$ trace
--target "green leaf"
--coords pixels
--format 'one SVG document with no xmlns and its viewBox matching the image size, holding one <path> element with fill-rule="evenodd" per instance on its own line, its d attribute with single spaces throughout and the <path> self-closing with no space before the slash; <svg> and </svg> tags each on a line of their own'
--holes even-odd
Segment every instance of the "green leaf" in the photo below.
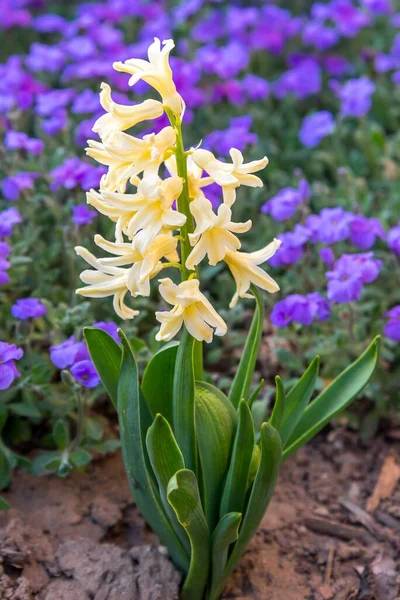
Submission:
<svg viewBox="0 0 400 600">
<path fill-rule="evenodd" d="M 58 467 L 61 461 L 60 453 L 55 451 L 51 452 L 44 453 L 35 458 L 32 463 L 31 472 L 34 475 L 40 475 L 54 469 Z"/>
<path fill-rule="evenodd" d="M 105 389 L 109 396 L 115 408 L 117 407 L 118 387 L 118 382 L 120 373 L 122 353 L 120 345 L 106 332 L 100 329 L 89 327 L 84 327 L 83 332 L 88 348 L 91 357 Z"/>
<path fill-rule="evenodd" d="M 222 592 L 226 579 L 241 556 L 250 539 L 254 534 L 259 524 L 265 513 L 274 491 L 280 467 L 282 454 L 282 447 L 279 433 L 270 424 L 264 423 L 261 428 L 261 435 L 260 439 L 261 451 L 261 457 L 257 473 L 252 488 L 246 511 L 241 524 L 239 532 L 239 538 L 232 550 L 231 554 L 222 576 L 216 588 L 211 596 L 211 600 L 216 600 Z"/>
<path fill-rule="evenodd" d="M 285 459 L 322 429 L 329 421 L 349 405 L 352 400 L 363 388 L 367 384 L 373 373 L 376 366 L 379 354 L 379 337 L 377 337 L 357 360 L 350 365 L 323 391 L 308 406 L 288 442 L 283 455 Z"/>
<path fill-rule="evenodd" d="M 103 438 L 104 434 L 104 429 L 103 425 L 99 420 L 94 418 L 86 417 L 85 422 L 85 435 L 92 440 L 96 442 L 100 442 Z"/>
<path fill-rule="evenodd" d="M 205 590 L 208 580 L 210 557 L 210 542 L 208 525 L 202 508 L 196 476 L 191 470 L 185 469 L 177 472 L 170 480 L 167 490 L 167 498 L 175 512 L 179 522 L 186 531 L 190 542 L 191 550 L 191 555 L 189 571 L 184 583 L 181 594 L 181 600 L 203 600 Z"/>
<path fill-rule="evenodd" d="M 212 566 L 211 590 L 217 587 L 222 575 L 227 562 L 229 548 L 231 544 L 237 541 L 240 523 L 242 518 L 242 514 L 237 512 L 232 512 L 225 514 L 219 522 L 213 534 L 211 543 L 212 549 L 212 556 L 211 560 Z M 212 600 L 212 594 L 209 599 Z"/>
<path fill-rule="evenodd" d="M 19 416 L 25 417 L 29 419 L 41 419 L 42 414 L 38 408 L 34 405 L 28 402 L 16 402 L 12 403 L 7 404 L 9 411 Z"/>
<path fill-rule="evenodd" d="M 9 485 L 11 478 L 11 473 L 12 469 L 9 460 L 8 454 L 3 447 L 0 447 L 0 490 L 4 489 Z"/>
<path fill-rule="evenodd" d="M 263 379 L 262 378 L 259 384 L 253 391 L 250 395 L 247 401 L 248 404 L 251 410 L 253 404 L 257 397 L 259 393 L 265 384 L 265 380 Z"/>
<path fill-rule="evenodd" d="M 69 459 L 73 466 L 80 468 L 84 466 L 85 466 L 91 462 L 92 458 L 89 452 L 83 449 L 78 449 L 74 451 L 69 455 Z"/>
<path fill-rule="evenodd" d="M 10 509 L 11 507 L 4 498 L 0 497 L 0 511 L 6 511 Z"/>
<path fill-rule="evenodd" d="M 272 426 L 279 432 L 281 428 L 284 416 L 285 406 L 285 392 L 283 384 L 281 378 L 277 375 L 275 379 L 276 387 L 276 391 L 275 402 L 274 406 L 269 422 L 271 426 Z"/>
<path fill-rule="evenodd" d="M 211 530 L 213 530 L 219 519 L 219 505 L 223 489 L 223 484 L 227 473 L 234 434 L 237 423 L 237 415 L 231 403 L 223 393 L 212 385 L 205 382 L 196 382 L 196 408 L 195 412 L 197 437 L 202 476 L 202 488 L 205 513 Z"/>
<path fill-rule="evenodd" d="M 319 357 L 316 357 L 311 363 L 303 375 L 286 396 L 285 401 L 283 420 L 280 431 L 283 447 L 284 447 L 301 418 L 309 402 L 315 387 L 317 381 L 319 369 Z"/>
<path fill-rule="evenodd" d="M 169 520 L 163 507 L 160 495 L 152 475 L 151 466 L 146 452 L 143 427 L 143 412 L 146 405 L 140 396 L 137 364 L 125 334 L 120 332 L 123 350 L 121 370 L 118 391 L 118 413 L 120 428 L 120 435 L 124 462 L 129 484 L 136 503 L 142 514 L 154 531 L 158 534 L 162 541 L 168 548 L 173 560 L 180 569 L 186 572 L 188 568 L 188 561 L 186 553 Z"/>
<path fill-rule="evenodd" d="M 253 421 L 250 409 L 246 402 L 243 398 L 239 405 L 239 418 L 229 467 L 220 508 L 220 519 L 227 513 L 232 512 L 242 513 L 244 507 L 250 468 L 252 457 L 255 437 Z"/>
<path fill-rule="evenodd" d="M 173 387 L 175 363 L 179 344 L 174 343 L 165 346 L 155 354 L 148 364 L 144 372 L 142 382 L 142 390 L 150 411 L 153 418 L 159 413 L 163 415 L 169 423 L 173 423 Z"/>
<path fill-rule="evenodd" d="M 70 442 L 70 438 L 68 425 L 64 419 L 58 419 L 54 425 L 52 432 L 53 437 L 58 449 L 62 451 L 66 449 Z"/>
<path fill-rule="evenodd" d="M 175 514 L 167 500 L 167 488 L 170 480 L 176 472 L 184 469 L 185 467 L 183 456 L 177 444 L 170 426 L 165 418 L 159 413 L 147 433 L 146 444 L 151 464 L 158 483 L 160 493 L 164 506 L 177 534 L 181 540 L 188 554 L 188 561 L 189 559 L 190 549 L 186 533 L 178 522 Z"/>
<path fill-rule="evenodd" d="M 241 399 L 248 396 L 252 376 L 254 371 L 261 341 L 264 317 L 264 305 L 259 291 L 253 286 L 251 286 L 251 291 L 255 298 L 256 305 L 252 322 L 243 351 L 242 356 L 229 393 L 229 398 L 236 409 Z"/>
<path fill-rule="evenodd" d="M 195 427 L 195 388 L 193 354 L 194 356 L 194 344 L 195 340 L 185 329 L 182 335 L 178 348 L 175 366 L 173 388 L 173 429 L 175 437 L 184 457 L 185 465 L 196 472 L 197 460 L 196 434 Z"/>
</svg>

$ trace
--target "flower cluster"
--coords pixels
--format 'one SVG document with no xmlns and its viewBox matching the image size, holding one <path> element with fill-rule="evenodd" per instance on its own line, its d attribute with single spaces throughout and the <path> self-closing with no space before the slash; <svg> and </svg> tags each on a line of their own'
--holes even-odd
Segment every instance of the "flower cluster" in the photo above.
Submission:
<svg viewBox="0 0 400 600">
<path fill-rule="evenodd" d="M 70 368 L 70 371 L 75 380 L 85 387 L 90 388 L 94 388 L 100 383 L 100 379 L 93 363 L 91 359 L 85 342 L 77 340 L 75 336 L 71 336 L 68 340 L 56 345 L 50 346 L 50 358 L 53 364 L 59 369 L 65 369 Z M 93 324 L 93 327 L 106 331 L 115 341 L 119 343 L 119 338 L 117 332 L 118 326 L 112 322 L 98 322 Z"/>
<path fill-rule="evenodd" d="M 161 278 L 159 288 L 162 298 L 173 307 L 170 311 L 157 311 L 156 318 L 162 324 L 156 338 L 165 342 L 173 338 L 184 325 L 196 340 L 211 342 L 213 334 L 224 335 L 228 327 L 201 291 L 197 267 L 206 257 L 210 266 L 225 261 L 237 285 L 230 306 L 234 306 L 239 298 L 251 297 L 249 290 L 252 284 L 272 293 L 279 289 L 277 284 L 259 265 L 271 258 L 280 245 L 280 240 L 275 240 L 263 249 L 250 253 L 240 251 L 241 243 L 236 234 L 245 233 L 251 228 L 251 222 L 239 223 L 232 220 L 232 208 L 236 199 L 236 191 L 239 186 L 261 187 L 263 181 L 253 173 L 265 168 L 268 158 L 245 163 L 241 152 L 233 147 L 229 151 L 231 162 L 221 162 L 211 151 L 198 147 L 185 151 L 182 138 L 181 125 L 185 104 L 175 85 L 168 57 L 174 45 L 171 39 L 161 43 L 156 37 L 148 52 L 148 60 L 132 59 L 113 64 L 116 70 L 130 75 L 130 86 L 142 81 L 154 87 L 162 101 L 150 99 L 133 106 L 122 105 L 113 100 L 110 87 L 104 82 L 101 87 L 100 101 L 106 112 L 94 123 L 93 130 L 99 134 L 101 141 L 89 141 L 87 153 L 109 169 L 101 179 L 99 192 L 92 189 L 87 195 L 87 202 L 115 222 L 115 241 L 109 241 L 97 234 L 95 244 L 112 256 L 99 259 L 79 245 L 75 251 L 93 268 L 83 272 L 80 277 L 87 286 L 76 291 L 80 295 L 98 298 L 112 296 L 115 311 L 123 319 L 133 319 L 139 312 L 125 303 L 127 294 L 133 297 L 150 295 L 150 281 L 167 268 L 177 268 L 181 274 L 181 283 L 177 284 L 169 278 Z M 158 131 L 135 137 L 125 132 L 143 121 L 160 118 L 165 113 L 171 123 Z M 207 186 L 217 184 L 221 190 L 223 200 L 216 213 L 207 195 Z M 169 176 L 162 177 L 165 168 Z"/>
</svg>

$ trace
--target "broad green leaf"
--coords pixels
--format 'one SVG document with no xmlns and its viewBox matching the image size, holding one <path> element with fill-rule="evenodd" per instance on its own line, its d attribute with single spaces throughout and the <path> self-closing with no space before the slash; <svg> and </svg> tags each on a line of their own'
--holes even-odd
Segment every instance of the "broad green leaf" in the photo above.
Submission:
<svg viewBox="0 0 400 600">
<path fill-rule="evenodd" d="M 180 600 L 203 600 L 208 579 L 210 562 L 210 539 L 208 525 L 202 508 L 196 476 L 191 470 L 185 469 L 177 472 L 170 480 L 167 490 L 167 498 L 175 512 L 179 522 L 186 531 L 190 542 L 191 550 L 190 567 L 181 592 Z"/>
<path fill-rule="evenodd" d="M 282 447 L 279 433 L 270 424 L 264 423 L 261 428 L 260 444 L 261 448 L 261 457 L 257 473 L 252 488 L 245 514 L 243 517 L 239 532 L 239 538 L 234 547 L 219 583 L 214 591 L 213 599 L 217 599 L 222 592 L 226 579 L 241 556 L 249 541 L 255 532 L 266 510 L 274 491 L 280 467 L 282 455 Z"/>
<path fill-rule="evenodd" d="M 308 406 L 288 442 L 283 455 L 285 459 L 314 436 L 334 417 L 349 405 L 352 400 L 367 384 L 373 373 L 377 363 L 379 352 L 379 338 L 376 338 L 358 359 L 350 365 L 323 391 Z"/>
<path fill-rule="evenodd" d="M 40 455 L 34 459 L 31 468 L 31 473 L 34 475 L 40 475 L 44 473 L 49 472 L 55 468 L 57 468 L 61 462 L 60 457 L 61 456 L 59 452 L 53 451 L 55 452 L 47 452 Z"/>
<path fill-rule="evenodd" d="M 174 437 L 172 430 L 168 422 L 162 415 L 158 414 L 147 433 L 146 444 L 152 468 L 156 477 L 162 501 L 165 509 L 175 530 L 187 552 L 189 558 L 190 548 L 186 533 L 177 520 L 175 513 L 171 507 L 167 500 L 167 489 L 169 481 L 177 471 L 183 470 L 185 466 L 183 457 Z"/>
<path fill-rule="evenodd" d="M 173 388 L 173 420 L 172 420 L 174 435 L 184 457 L 185 465 L 189 468 L 197 472 L 197 454 L 195 420 L 195 388 L 193 356 L 195 339 L 184 329 L 178 348 L 175 366 Z"/>
<path fill-rule="evenodd" d="M 37 419 L 41 419 L 42 415 L 41 411 L 35 405 L 28 402 L 16 402 L 14 403 L 10 403 L 7 405 L 10 412 L 16 415 L 30 419 L 34 420 Z"/>
<path fill-rule="evenodd" d="M 253 318 L 240 361 L 229 394 L 229 398 L 236 409 L 241 399 L 247 398 L 258 354 L 261 341 L 264 317 L 264 305 L 259 291 L 252 285 L 251 291 L 255 298 L 256 304 Z"/>
<path fill-rule="evenodd" d="M 174 372 L 179 343 L 174 343 L 165 346 L 154 355 L 148 364 L 144 372 L 142 382 L 142 390 L 150 411 L 154 419 L 157 413 L 161 413 L 171 425 L 173 422 L 173 409 L 172 407 Z"/>
<path fill-rule="evenodd" d="M 272 426 L 279 432 L 281 428 L 283 420 L 285 408 L 285 392 L 283 384 L 281 378 L 277 375 L 275 379 L 276 387 L 275 403 L 269 422 L 271 426 Z"/>
<path fill-rule="evenodd" d="M 145 450 L 144 435 L 142 420 L 145 405 L 140 396 L 137 364 L 125 334 L 120 332 L 122 343 L 122 362 L 118 390 L 118 413 L 120 428 L 120 435 L 124 462 L 129 484 L 136 503 L 138 507 L 149 524 L 160 537 L 162 542 L 168 547 L 172 558 L 179 568 L 185 572 L 188 568 L 188 557 L 165 512 L 157 486 L 151 472 L 151 466 Z"/>
<path fill-rule="evenodd" d="M 237 541 L 239 528 L 243 514 L 236 512 L 231 512 L 226 514 L 225 514 L 219 522 L 213 534 L 211 543 L 212 551 L 211 563 L 212 567 L 211 589 L 209 599 L 213 600 L 212 590 L 217 587 L 225 568 L 227 561 L 229 548 L 231 544 Z"/>
<path fill-rule="evenodd" d="M 83 331 L 88 348 L 91 357 L 105 389 L 109 396 L 115 408 L 117 407 L 118 389 L 118 382 L 120 373 L 122 353 L 121 346 L 106 332 L 100 329 L 89 327 L 85 327 Z"/>
<path fill-rule="evenodd" d="M 250 409 L 246 402 L 243 398 L 239 405 L 239 418 L 228 472 L 225 483 L 223 495 L 220 507 L 220 519 L 227 513 L 234 512 L 241 513 L 244 507 L 250 468 L 253 452 L 255 435 L 253 421 Z"/>
<path fill-rule="evenodd" d="M 223 393 L 212 385 L 205 382 L 196 382 L 196 407 L 195 414 L 198 445 L 202 476 L 202 489 L 205 513 L 211 530 L 215 527 L 219 518 L 219 505 L 223 489 L 223 485 L 229 465 L 230 455 L 237 422 L 237 415 L 231 403 Z"/>
<path fill-rule="evenodd" d="M 4 498 L 0 497 L 0 511 L 6 511 L 10 509 L 11 507 L 8 503 Z"/>
<path fill-rule="evenodd" d="M 52 432 L 53 437 L 58 449 L 62 451 L 66 449 L 70 442 L 70 438 L 68 425 L 64 419 L 58 419 L 54 425 Z"/>
<path fill-rule="evenodd" d="M 316 357 L 311 363 L 303 375 L 289 392 L 285 398 L 284 413 L 280 433 L 283 447 L 284 447 L 301 418 L 309 402 L 315 387 L 319 370 L 319 357 Z"/>
</svg>

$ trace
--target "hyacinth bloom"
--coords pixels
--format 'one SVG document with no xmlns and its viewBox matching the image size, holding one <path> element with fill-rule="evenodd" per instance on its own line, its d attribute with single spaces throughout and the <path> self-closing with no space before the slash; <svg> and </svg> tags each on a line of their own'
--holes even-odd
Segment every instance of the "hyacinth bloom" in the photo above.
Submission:
<svg viewBox="0 0 400 600">
<path fill-rule="evenodd" d="M 283 300 L 275 304 L 271 314 L 271 321 L 277 327 L 284 327 L 293 322 L 304 325 L 311 325 L 314 320 L 324 321 L 330 317 L 330 309 L 329 302 L 318 293 L 314 292 L 304 296 L 299 294 L 289 295 Z"/>
<path fill-rule="evenodd" d="M 39 318 L 47 314 L 47 307 L 43 304 L 42 304 L 38 298 L 26 298 L 17 300 L 15 304 L 11 308 L 11 314 L 16 318 L 20 320 L 32 319 Z"/>
<path fill-rule="evenodd" d="M 384 333 L 388 338 L 397 342 L 400 342 L 400 304 L 384 314 L 388 321 L 385 325 L 384 329 Z"/>
<path fill-rule="evenodd" d="M 282 242 L 276 240 L 256 252 L 238 252 L 242 244 L 237 235 L 250 230 L 251 222 L 237 223 L 232 220 L 231 208 L 236 198 L 236 190 L 239 186 L 262 187 L 262 180 L 254 174 L 269 164 L 267 157 L 247 163 L 238 148 L 229 148 L 230 162 L 222 162 L 211 151 L 198 147 L 185 151 L 181 131 L 184 102 L 176 90 L 169 64 L 169 54 L 174 45 L 170 40 L 161 45 L 157 38 L 149 49 L 149 61 L 134 59 L 113 65 L 118 71 L 132 74 L 130 85 L 136 84 L 141 79 L 153 87 L 161 96 L 162 102 L 146 100 L 137 106 L 117 105 L 112 99 L 111 89 L 106 83 L 101 85 L 101 104 L 107 113 L 96 120 L 94 127 L 101 141 L 89 141 L 88 155 L 107 167 L 107 173 L 101 178 L 99 192 L 92 188 L 87 195 L 87 202 L 115 223 L 115 241 L 109 241 L 96 234 L 95 243 L 112 257 L 98 258 L 80 245 L 76 251 L 92 268 L 81 273 L 81 279 L 87 286 L 76 290 L 81 296 L 102 298 L 112 296 L 115 311 L 123 319 L 132 319 L 139 313 L 125 303 L 128 293 L 131 298 L 150 295 L 150 282 L 164 269 L 179 269 L 182 280 L 178 285 L 168 278 L 160 279 L 160 294 L 173 308 L 170 312 L 158 311 L 155 316 L 161 324 L 157 339 L 167 341 L 176 335 L 183 325 L 196 340 L 210 342 L 214 334 L 225 335 L 226 325 L 200 290 L 200 283 L 197 277 L 197 265 L 207 257 L 210 266 L 225 261 L 237 286 L 230 306 L 234 306 L 239 298 L 251 298 L 250 286 L 254 285 L 271 293 L 278 291 L 279 285 L 259 266 L 274 255 Z M 162 127 L 139 138 L 125 132 L 134 125 L 160 116 L 160 112 L 165 113 Z M 247 117 L 234 121 L 239 128 L 248 127 L 251 123 Z M 303 197 L 308 194 L 307 184 L 301 185 Z M 171 176 L 163 178 L 165 165 Z M 136 188 L 127 193 L 127 185 Z M 216 214 L 212 207 L 220 203 Z M 91 381 L 90 373 L 86 372 L 87 382 Z"/>
<path fill-rule="evenodd" d="M 23 357 L 23 350 L 19 348 L 14 344 L 10 344 L 0 341 L 0 390 L 8 389 L 16 378 L 20 377 L 20 374 L 16 366 L 15 362 Z"/>
<path fill-rule="evenodd" d="M 192 279 L 182 282 L 178 285 L 174 284 L 168 277 L 160 280 L 159 290 L 161 295 L 167 303 L 173 305 L 173 309 L 169 312 L 163 311 L 156 312 L 156 318 L 161 323 L 161 327 L 156 337 L 157 341 L 169 341 L 176 335 L 184 324 L 187 329 L 192 336 L 199 341 L 211 342 L 213 335 L 213 329 L 215 329 L 215 334 L 221 336 L 225 334 L 227 330 L 226 324 L 199 289 L 200 283 L 197 279 Z"/>
<path fill-rule="evenodd" d="M 322 139 L 334 132 L 336 125 L 332 114 L 327 111 L 320 111 L 304 118 L 299 134 L 299 138 L 302 144 L 307 147 L 313 148 L 319 145 Z"/>
</svg>

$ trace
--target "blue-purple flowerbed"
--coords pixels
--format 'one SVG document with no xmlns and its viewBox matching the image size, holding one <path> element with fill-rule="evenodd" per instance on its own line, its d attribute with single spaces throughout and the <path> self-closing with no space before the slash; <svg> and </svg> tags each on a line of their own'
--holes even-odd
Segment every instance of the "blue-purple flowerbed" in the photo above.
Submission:
<svg viewBox="0 0 400 600">
<path fill-rule="evenodd" d="M 106 418 L 92 407 L 103 396 L 98 377 L 81 336 L 82 327 L 96 323 L 116 338 L 117 323 L 108 300 L 92 303 L 75 298 L 79 269 L 73 248 L 78 244 L 90 246 L 94 231 L 107 235 L 106 223 L 85 202 L 85 191 L 97 187 L 105 169 L 84 156 L 87 138 L 96 139 L 91 126 L 102 113 L 98 96 L 101 80 L 111 84 L 116 102 L 128 104 L 149 94 L 146 84 L 138 83 L 133 94 L 126 77 L 112 69 L 112 62 L 143 56 L 154 37 L 175 39 L 177 49 L 171 62 L 177 86 L 187 104 L 184 135 L 187 146 L 197 144 L 203 137 L 203 145 L 224 159 L 233 145 L 246 153 L 247 160 L 267 154 L 271 162 L 262 175 L 266 187 L 243 192 L 235 206 L 237 220 L 252 219 L 254 224 L 247 251 L 278 236 L 283 244 L 267 266 L 281 287 L 281 295 L 269 297 L 266 333 L 277 369 L 294 378 L 318 351 L 323 363 L 321 386 L 349 362 L 377 332 L 383 335 L 382 365 L 368 392 L 370 401 L 363 413 L 350 417 L 364 435 L 370 435 L 396 407 L 400 386 L 400 164 L 400 7 L 389 0 L 333 0 L 329 2 L 235 2 L 188 0 L 182 2 L 119 0 L 80 3 L 37 0 L 4 0 L 0 5 L 1 48 L 0 83 L 0 123 L 2 130 L 0 183 L 0 425 L 3 429 L 1 489 L 7 486 L 15 464 L 29 465 L 13 450 L 33 444 L 47 451 L 34 463 L 33 471 L 56 470 L 62 474 L 89 461 L 93 451 L 111 452 L 118 443 L 105 435 Z M 208 359 L 223 380 L 234 362 L 235 348 L 242 340 L 250 304 L 224 311 L 232 291 L 230 280 L 217 269 L 205 270 L 210 295 L 223 317 L 233 326 L 233 333 L 209 348 Z M 154 298 L 135 302 L 142 315 L 124 327 L 144 361 L 155 348 Z M 60 465 L 59 456 L 68 441 L 82 407 L 88 411 L 75 465 Z M 163 117 L 156 121 L 157 131 L 166 125 Z M 267 366 L 260 364 L 260 374 L 270 374 Z M 217 204 L 211 185 L 207 197 Z M 273 388 L 266 385 L 265 398 Z"/>
</svg>

